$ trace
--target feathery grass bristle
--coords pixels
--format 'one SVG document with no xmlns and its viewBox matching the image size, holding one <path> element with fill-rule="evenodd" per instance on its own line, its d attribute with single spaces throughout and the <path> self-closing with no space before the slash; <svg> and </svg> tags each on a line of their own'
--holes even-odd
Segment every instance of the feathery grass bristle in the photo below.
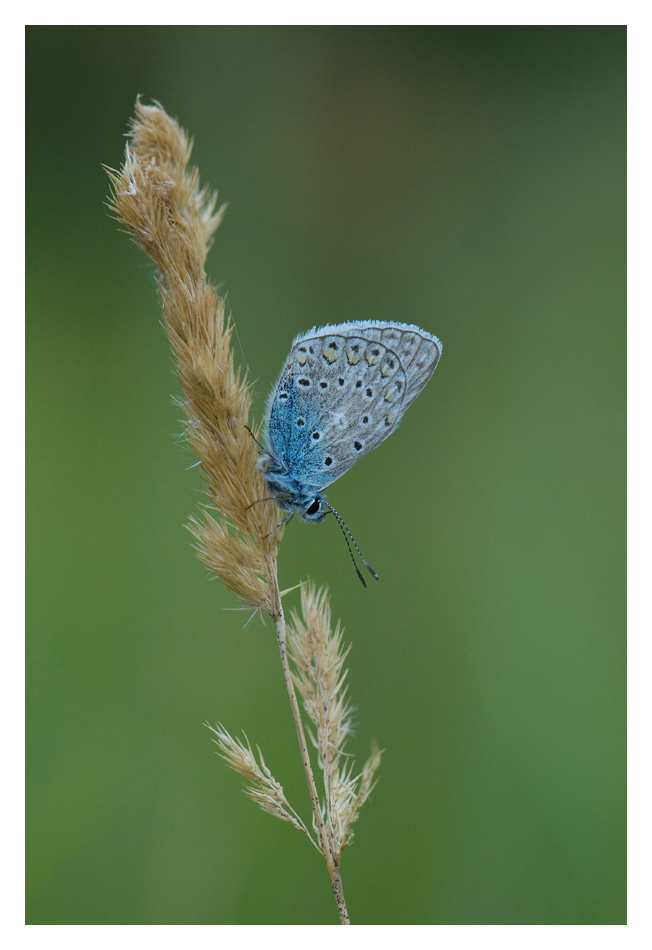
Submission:
<svg viewBox="0 0 652 950">
<path fill-rule="evenodd" d="M 244 791 L 262 810 L 292 824 L 299 830 L 306 834 L 320 853 L 321 849 L 312 837 L 302 820 L 289 803 L 281 786 L 274 777 L 265 762 L 259 746 L 258 751 L 259 765 L 245 734 L 246 745 L 240 740 L 231 736 L 220 722 L 214 727 L 208 723 L 204 724 L 218 737 L 213 740 L 218 746 L 220 750 L 219 754 L 231 768 L 245 779 Z"/>
</svg>

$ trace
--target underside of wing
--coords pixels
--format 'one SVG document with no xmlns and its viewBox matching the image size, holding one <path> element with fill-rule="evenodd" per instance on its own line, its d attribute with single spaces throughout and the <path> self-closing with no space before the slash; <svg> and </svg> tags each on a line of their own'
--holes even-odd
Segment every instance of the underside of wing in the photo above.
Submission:
<svg viewBox="0 0 652 950">
<path fill-rule="evenodd" d="M 416 397 L 432 374 L 441 351 L 440 341 L 418 328 L 403 324 L 358 322 L 313 330 L 295 340 L 290 355 L 268 405 L 267 434 L 271 449 L 283 466 L 304 484 L 321 491 L 342 475 L 358 458 L 377 446 L 393 431 L 405 410 Z"/>
</svg>

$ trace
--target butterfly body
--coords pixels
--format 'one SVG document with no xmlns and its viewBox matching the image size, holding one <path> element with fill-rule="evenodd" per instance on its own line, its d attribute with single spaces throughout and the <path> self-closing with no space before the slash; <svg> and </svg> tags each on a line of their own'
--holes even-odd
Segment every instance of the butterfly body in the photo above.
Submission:
<svg viewBox="0 0 652 950">
<path fill-rule="evenodd" d="M 290 516 L 296 513 L 309 522 L 322 521 L 329 509 L 322 492 L 353 465 L 357 459 L 377 446 L 395 430 L 404 412 L 421 391 L 434 371 L 443 347 L 437 338 L 416 326 L 402 323 L 374 321 L 356 321 L 313 329 L 297 337 L 267 404 L 263 433 L 266 450 L 259 463 L 272 497 Z"/>
</svg>

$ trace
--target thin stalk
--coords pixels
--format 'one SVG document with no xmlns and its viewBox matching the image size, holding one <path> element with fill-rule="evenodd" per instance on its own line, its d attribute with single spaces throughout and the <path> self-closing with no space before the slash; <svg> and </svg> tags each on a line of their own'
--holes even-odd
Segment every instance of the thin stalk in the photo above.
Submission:
<svg viewBox="0 0 652 950">
<path fill-rule="evenodd" d="M 323 818 L 298 703 L 288 659 L 286 631 L 286 625 L 274 565 L 273 578 L 276 582 L 272 597 L 274 605 L 272 615 L 275 623 L 281 663 L 298 739 L 301 757 L 310 795 L 314 818 L 331 883 L 341 923 L 345 925 L 350 925 L 343 889 L 339 866 L 333 855 L 330 843 L 333 830 L 328 828 Z"/>
</svg>

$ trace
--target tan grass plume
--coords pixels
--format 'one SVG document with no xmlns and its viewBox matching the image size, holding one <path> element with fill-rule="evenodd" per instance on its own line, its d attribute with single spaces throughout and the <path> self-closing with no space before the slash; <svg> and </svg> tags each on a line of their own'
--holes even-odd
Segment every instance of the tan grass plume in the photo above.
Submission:
<svg viewBox="0 0 652 950">
<path fill-rule="evenodd" d="M 246 375 L 235 369 L 231 346 L 232 325 L 225 315 L 225 303 L 207 280 L 204 267 L 212 237 L 221 220 L 224 206 L 216 212 L 217 194 L 200 187 L 198 169 L 188 168 L 191 146 L 184 131 L 158 106 L 146 106 L 137 100 L 124 165 L 119 172 L 108 170 L 112 185 L 111 209 L 158 267 L 157 281 L 165 328 L 178 364 L 178 375 L 185 397 L 186 437 L 201 465 L 209 498 L 219 517 L 204 512 L 201 519 L 191 518 L 189 525 L 198 543 L 198 555 L 207 568 L 246 603 L 272 614 L 276 605 L 269 585 L 275 572 L 276 549 L 283 530 L 274 531 L 279 519 L 276 506 L 269 502 L 253 504 L 267 495 L 257 465 L 258 447 L 248 428 L 251 397 Z"/>
<path fill-rule="evenodd" d="M 311 801 L 315 838 L 292 806 L 258 750 L 258 761 L 249 742 L 233 738 L 221 724 L 212 728 L 223 759 L 246 780 L 245 792 L 262 808 L 306 834 L 325 859 L 342 924 L 349 923 L 339 867 L 342 850 L 350 841 L 358 810 L 371 792 L 380 756 L 377 746 L 358 777 L 343 750 L 350 727 L 350 708 L 346 695 L 344 663 L 349 650 L 342 651 L 340 627 L 332 630 L 327 592 L 310 584 L 302 586 L 302 616 L 294 614 L 292 626 L 287 632 L 277 574 L 277 547 L 283 533 L 276 504 L 266 499 L 268 493 L 258 467 L 257 429 L 249 421 L 251 394 L 246 375 L 236 368 L 231 347 L 232 325 L 226 316 L 224 299 L 218 295 L 205 275 L 206 257 L 225 206 L 216 211 L 217 193 L 200 186 L 198 170 L 189 166 L 191 145 L 186 134 L 160 105 L 145 106 L 137 99 L 123 165 L 119 171 L 107 169 L 111 183 L 110 208 L 157 267 L 157 283 L 164 324 L 176 360 L 186 416 L 185 435 L 200 464 L 209 501 L 200 516 L 189 519 L 201 562 L 244 603 L 274 618 L 283 673 L 289 697 Z M 295 683 L 314 728 L 313 738 L 324 783 L 322 799 L 317 789 L 295 690 Z"/>
</svg>

